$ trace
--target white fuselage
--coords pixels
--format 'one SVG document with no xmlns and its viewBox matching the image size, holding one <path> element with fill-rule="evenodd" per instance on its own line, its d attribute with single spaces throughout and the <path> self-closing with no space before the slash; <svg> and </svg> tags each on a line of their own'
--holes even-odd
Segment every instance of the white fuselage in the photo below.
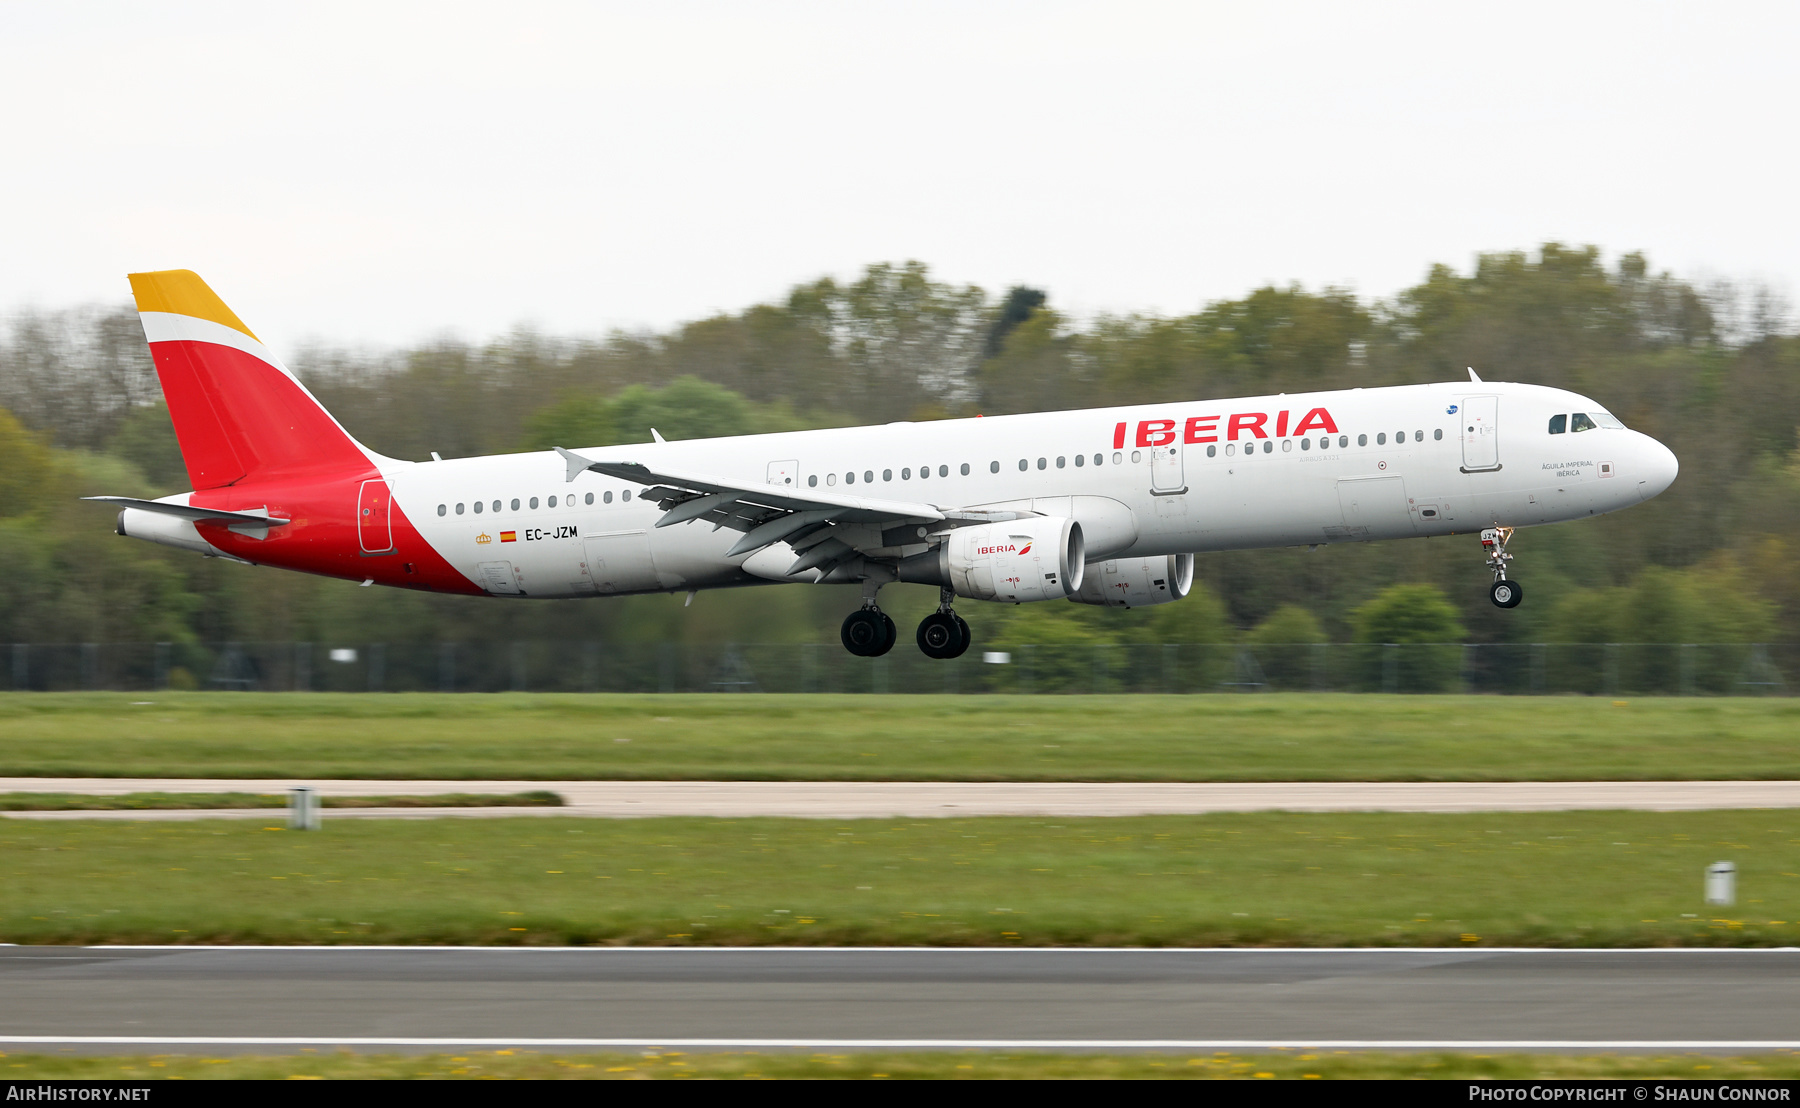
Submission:
<svg viewBox="0 0 1800 1108">
<path fill-rule="evenodd" d="M 1667 488 L 1678 470 L 1672 453 L 1652 438 L 1615 424 L 1551 434 L 1552 417 L 1604 412 L 1602 405 L 1564 390 L 1522 384 L 1452 383 L 1271 396 L 580 449 L 584 458 L 926 505 L 942 509 L 1005 508 L 1075 518 L 1088 532 L 1088 560 L 1439 535 L 1584 518 L 1637 504 Z M 568 481 L 564 458 L 547 452 L 418 463 L 382 462 L 395 502 L 442 558 L 492 594 L 545 597 L 704 589 L 783 580 L 794 555 L 783 547 L 727 558 L 738 533 L 701 520 L 657 528 L 663 512 L 635 485 L 588 470 Z"/>
</svg>

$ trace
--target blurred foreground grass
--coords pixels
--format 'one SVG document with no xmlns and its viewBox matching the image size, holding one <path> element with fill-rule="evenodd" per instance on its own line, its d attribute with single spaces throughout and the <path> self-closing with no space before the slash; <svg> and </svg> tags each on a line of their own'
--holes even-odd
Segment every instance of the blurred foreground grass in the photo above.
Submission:
<svg viewBox="0 0 1800 1108">
<path fill-rule="evenodd" d="M 1765 699 L 1404 696 L 1337 694 L 1046 696 L 243 694 L 24 694 L 0 694 L 0 776 L 478 779 L 1105 780 L 1447 780 L 1800 779 L 1800 700 Z"/>
<path fill-rule="evenodd" d="M 20 943 L 261 943 L 1013 945 L 1532 945 L 1536 946 L 1785 945 L 1800 943 L 1800 810 L 1715 812 L 1403 813 L 1264 813 L 1075 819 L 999 818 L 910 820 L 524 819 L 333 822 L 317 833 L 229 821 L 0 821 L 0 941 Z M 1738 864 L 1738 907 L 1709 909 L 1702 904 L 1704 866 L 1722 858 Z"/>
<path fill-rule="evenodd" d="M 1415 1053 L 1319 1051 L 1081 1054 L 1018 1051 L 809 1053 L 802 1051 L 713 1052 L 551 1053 L 521 1050 L 406 1055 L 313 1051 L 290 1055 L 209 1057 L 180 1054 L 101 1056 L 65 1054 L 0 1054 L 0 1077 L 24 1079 L 129 1080 L 158 1079 L 636 1079 L 733 1078 L 996 1079 L 1000 1078 L 1425 1079 L 1665 1078 L 1709 1080 L 1793 1080 L 1800 1077 L 1800 1057 L 1788 1050 L 1758 1055 L 1716 1055 L 1672 1052 L 1638 1055 Z"/>
</svg>

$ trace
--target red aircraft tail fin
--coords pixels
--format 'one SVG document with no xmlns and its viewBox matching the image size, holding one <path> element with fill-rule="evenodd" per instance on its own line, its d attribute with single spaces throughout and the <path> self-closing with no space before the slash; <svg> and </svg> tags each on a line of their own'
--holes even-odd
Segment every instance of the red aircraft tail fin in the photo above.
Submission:
<svg viewBox="0 0 1800 1108">
<path fill-rule="evenodd" d="M 195 273 L 183 269 L 129 275 L 133 291 L 187 469 L 196 490 L 232 485 L 248 476 L 339 470 L 367 471 L 373 459 Z"/>
</svg>

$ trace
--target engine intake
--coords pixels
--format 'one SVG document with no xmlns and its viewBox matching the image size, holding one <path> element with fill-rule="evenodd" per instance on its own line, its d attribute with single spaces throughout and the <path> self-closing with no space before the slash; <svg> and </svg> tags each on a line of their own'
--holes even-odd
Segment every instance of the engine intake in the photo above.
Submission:
<svg viewBox="0 0 1800 1108">
<path fill-rule="evenodd" d="M 1181 600 L 1191 589 L 1194 571 L 1194 554 L 1178 554 L 1163 557 L 1115 559 L 1089 564 L 1076 594 L 1070 597 L 1073 602 L 1121 608 L 1133 608 Z"/>
</svg>

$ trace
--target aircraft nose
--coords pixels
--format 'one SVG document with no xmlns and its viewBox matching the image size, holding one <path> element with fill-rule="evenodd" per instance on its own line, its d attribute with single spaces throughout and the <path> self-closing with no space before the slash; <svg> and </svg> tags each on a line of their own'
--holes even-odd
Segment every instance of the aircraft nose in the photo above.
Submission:
<svg viewBox="0 0 1800 1108">
<path fill-rule="evenodd" d="M 1679 461 L 1670 449 L 1659 441 L 1646 435 L 1642 437 L 1638 487 L 1640 498 L 1645 501 L 1666 490 L 1677 477 L 1679 470 Z"/>
</svg>

